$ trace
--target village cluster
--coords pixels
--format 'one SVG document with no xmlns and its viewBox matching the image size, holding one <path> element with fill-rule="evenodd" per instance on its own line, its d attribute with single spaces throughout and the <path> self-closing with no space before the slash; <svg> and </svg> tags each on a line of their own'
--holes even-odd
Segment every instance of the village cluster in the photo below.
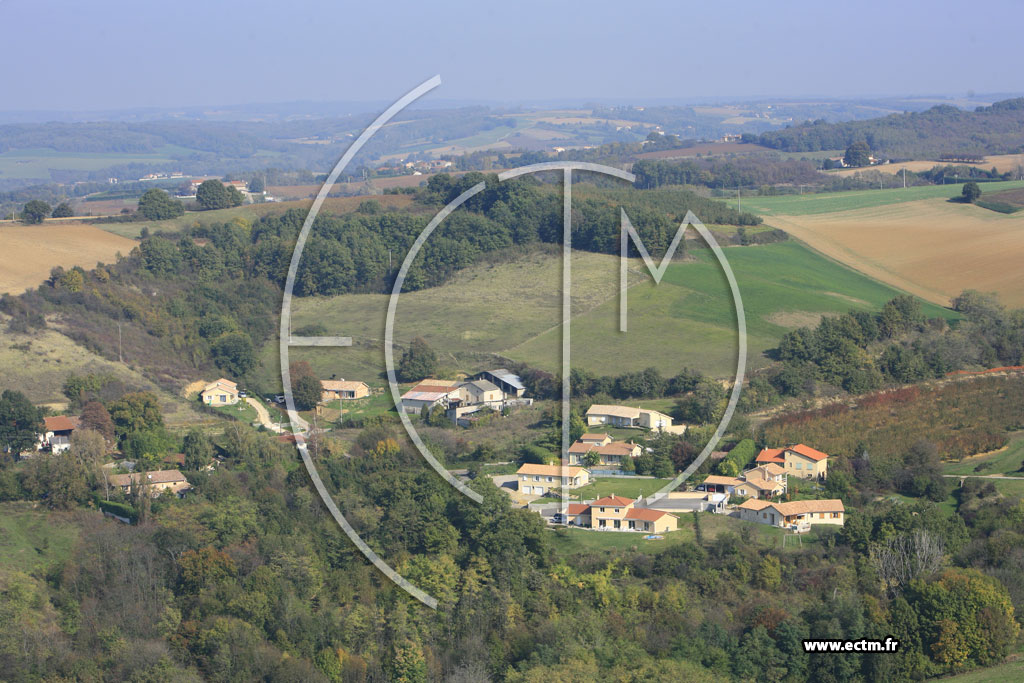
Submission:
<svg viewBox="0 0 1024 683">
<path fill-rule="evenodd" d="M 625 458 L 636 458 L 642 454 L 642 447 L 632 442 L 616 442 L 604 433 L 586 433 L 570 447 L 564 465 L 524 464 L 516 471 L 518 492 L 535 500 L 529 506 L 553 523 L 598 530 L 635 531 L 656 534 L 677 530 L 680 514 L 697 511 L 731 515 L 747 521 L 765 524 L 801 534 L 820 524 L 843 526 L 846 510 L 840 499 L 785 500 L 789 495 L 788 479 L 792 476 L 818 485 L 827 478 L 828 455 L 803 444 L 777 449 L 763 449 L 744 473 L 737 477 L 709 475 L 689 490 L 673 491 L 661 496 L 634 499 L 613 495 L 570 503 L 563 513 L 561 503 L 551 501 L 593 483 L 598 473 L 613 474 Z M 581 458 L 597 455 L 597 464 L 607 472 L 580 465 Z M 610 406 L 598 406 L 601 412 Z"/>
<path fill-rule="evenodd" d="M 631 462 L 644 455 L 645 447 L 635 439 L 617 440 L 603 429 L 684 434 L 688 426 L 675 423 L 672 417 L 656 410 L 622 405 L 592 404 L 584 415 L 588 430 L 569 446 L 561 465 L 525 463 L 513 475 L 517 501 L 542 515 L 550 523 L 595 530 L 634 531 L 654 535 L 677 530 L 681 514 L 695 511 L 723 514 L 800 533 L 820 524 L 843 526 L 845 510 L 841 499 L 792 499 L 788 481 L 792 476 L 816 486 L 826 481 L 829 455 L 803 444 L 763 449 L 739 476 L 708 475 L 685 489 L 637 499 L 611 494 L 585 501 L 577 491 L 597 481 L 636 479 Z M 486 370 L 463 380 L 424 379 L 401 395 L 399 409 L 407 415 L 428 415 L 439 409 L 456 425 L 469 426 L 481 416 L 532 403 L 519 376 L 505 369 Z M 178 468 L 184 465 L 182 454 L 170 454 L 164 463 L 175 468 L 135 473 L 133 463 L 107 464 L 105 478 L 109 489 L 128 492 L 145 483 L 153 497 L 169 492 L 181 496 L 192 487 Z M 243 401 L 258 407 L 263 425 L 280 434 L 282 427 L 271 423 L 265 407 L 230 380 L 222 377 L 203 386 L 198 400 L 210 407 L 234 406 Z M 45 417 L 45 433 L 39 435 L 37 450 L 59 453 L 70 448 L 72 432 L 79 426 L 75 416 Z M 321 380 L 321 404 L 367 398 L 374 392 L 365 381 Z M 573 501 L 563 508 L 561 498 L 563 494 Z M 282 395 L 267 398 L 271 402 L 283 402 Z M 308 428 L 306 421 L 299 419 L 300 428 Z"/>
</svg>

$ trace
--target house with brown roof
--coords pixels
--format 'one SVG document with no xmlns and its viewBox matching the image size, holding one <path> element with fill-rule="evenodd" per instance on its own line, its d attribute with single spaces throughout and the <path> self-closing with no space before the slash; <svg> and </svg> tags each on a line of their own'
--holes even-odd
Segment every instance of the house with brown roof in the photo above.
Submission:
<svg viewBox="0 0 1024 683">
<path fill-rule="evenodd" d="M 759 465 L 773 463 L 783 467 L 786 474 L 796 476 L 801 478 L 822 481 L 827 478 L 827 470 L 828 454 L 819 451 L 803 444 L 798 444 L 777 449 L 763 449 L 754 460 Z"/>
<path fill-rule="evenodd" d="M 729 495 L 733 495 L 736 488 L 743 483 L 742 479 L 735 477 L 719 475 L 708 475 L 703 482 L 695 487 L 695 490 L 700 491 L 720 493 L 725 493 Z"/>
<path fill-rule="evenodd" d="M 588 439 L 581 438 L 569 447 L 567 457 L 570 465 L 585 465 L 607 469 L 619 469 L 626 460 L 638 458 L 644 450 L 641 446 L 632 442 L 615 442 L 607 435 L 601 435 L 587 434 Z M 596 462 L 589 464 L 586 460 L 596 458 Z"/>
<path fill-rule="evenodd" d="M 530 495 L 543 495 L 556 488 L 563 488 L 570 489 L 584 486 L 590 482 L 590 474 L 587 469 L 580 467 L 526 463 L 517 470 L 518 491 L 523 494 Z"/>
<path fill-rule="evenodd" d="M 239 391 L 236 383 L 224 378 L 219 379 L 207 385 L 200 394 L 201 399 L 204 404 L 214 406 L 224 406 L 237 404 L 239 400 Z"/>
<path fill-rule="evenodd" d="M 495 407 L 499 407 L 504 399 L 504 393 L 497 385 L 486 379 L 478 379 L 461 384 L 459 388 L 459 398 L 462 403 L 468 405 L 483 405 Z"/>
<path fill-rule="evenodd" d="M 179 470 L 172 470 L 162 470 L 138 473 L 107 475 L 107 482 L 110 486 L 119 488 L 123 492 L 127 494 L 141 486 L 147 486 L 150 496 L 155 498 L 165 492 L 169 492 L 180 495 L 192 487 Z"/>
<path fill-rule="evenodd" d="M 589 528 L 600 530 L 623 531 L 636 531 L 650 533 L 660 533 L 677 530 L 677 515 L 661 510 L 635 507 L 635 499 L 612 495 L 595 500 L 589 504 L 589 515 L 583 512 L 577 512 L 577 519 L 589 517 Z"/>
<path fill-rule="evenodd" d="M 370 392 L 370 388 L 365 382 L 359 381 L 349 381 L 341 379 L 339 380 L 321 380 L 322 393 L 321 402 L 328 402 L 334 400 L 352 400 L 367 397 Z"/>
<path fill-rule="evenodd" d="M 588 426 L 607 425 L 618 427 L 633 427 L 682 434 L 685 430 L 685 425 L 673 426 L 673 419 L 669 416 L 655 410 L 618 405 L 592 404 L 585 415 Z"/>
<path fill-rule="evenodd" d="M 794 530 L 800 532 L 806 531 L 816 524 L 825 524 L 843 526 L 845 522 L 845 509 L 842 501 L 838 499 L 793 501 L 789 502 L 774 502 L 752 498 L 737 506 L 740 518 L 745 520 Z"/>
<path fill-rule="evenodd" d="M 401 396 L 400 402 L 402 411 L 408 414 L 419 414 L 425 406 L 430 410 L 437 406 L 447 408 L 452 400 L 458 399 L 460 383 L 446 380 L 425 379 L 410 389 Z"/>
<path fill-rule="evenodd" d="M 70 439 L 73 431 L 79 427 L 79 418 L 75 416 L 49 416 L 44 418 L 44 432 L 38 435 L 38 441 L 37 450 L 58 453 L 68 450 L 70 446 Z"/>
</svg>

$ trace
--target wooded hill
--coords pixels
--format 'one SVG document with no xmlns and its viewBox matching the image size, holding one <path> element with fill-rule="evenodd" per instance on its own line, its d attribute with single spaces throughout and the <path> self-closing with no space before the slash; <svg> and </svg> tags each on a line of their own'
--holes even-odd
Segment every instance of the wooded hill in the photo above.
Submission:
<svg viewBox="0 0 1024 683">
<path fill-rule="evenodd" d="M 788 152 L 806 152 L 835 149 L 845 149 L 853 142 L 866 141 L 872 151 L 894 158 L 937 158 L 949 154 L 961 156 L 1016 153 L 1024 149 L 1024 97 L 1002 101 L 968 112 L 949 105 L 940 105 L 919 113 L 895 114 L 871 120 L 830 123 L 820 120 L 761 134 L 756 140 L 761 145 Z"/>
</svg>

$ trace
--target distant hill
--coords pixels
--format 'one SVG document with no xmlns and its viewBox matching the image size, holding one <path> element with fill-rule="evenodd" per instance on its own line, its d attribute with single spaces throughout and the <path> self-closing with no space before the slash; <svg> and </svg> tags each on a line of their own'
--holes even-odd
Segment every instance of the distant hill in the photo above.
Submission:
<svg viewBox="0 0 1024 683">
<path fill-rule="evenodd" d="M 865 140 L 873 151 L 894 158 L 938 158 L 945 155 L 978 155 L 1016 153 L 1024 150 L 1024 97 L 1002 101 L 970 111 L 947 105 L 939 105 L 922 112 L 897 114 L 869 120 L 828 123 L 820 120 L 761 134 L 756 140 L 761 145 L 786 152 L 806 152 L 833 149 L 845 149 L 851 142 Z"/>
</svg>

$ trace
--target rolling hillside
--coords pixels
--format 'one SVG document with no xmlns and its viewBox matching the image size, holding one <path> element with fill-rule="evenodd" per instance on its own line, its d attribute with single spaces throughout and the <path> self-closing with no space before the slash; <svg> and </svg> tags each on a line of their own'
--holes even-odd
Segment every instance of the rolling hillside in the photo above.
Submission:
<svg viewBox="0 0 1024 683">
<path fill-rule="evenodd" d="M 784 230 L 816 250 L 875 279 L 914 294 L 939 305 L 945 305 L 965 288 L 997 293 L 1004 304 L 1017 307 L 1024 305 L 1024 278 L 1018 265 L 1024 257 L 1024 215 L 1019 213 L 1007 215 L 968 204 L 949 202 L 946 198 L 959 194 L 959 186 L 912 188 L 908 189 L 760 198 L 743 203 L 762 213 L 770 226 Z M 1023 182 L 985 183 L 985 194 L 1023 186 Z"/>
<path fill-rule="evenodd" d="M 618 333 L 617 258 L 609 255 L 576 253 L 573 263 L 573 365 L 599 373 L 614 373 L 656 366 L 669 376 L 686 365 L 716 376 L 728 377 L 735 369 L 736 339 L 733 308 L 725 280 L 707 249 L 692 249 L 689 260 L 672 264 L 658 287 L 633 262 L 629 298 L 630 325 L 627 334 Z M 560 331 L 560 256 L 549 252 L 537 252 L 513 262 L 469 268 L 443 287 L 402 295 L 396 313 L 396 343 L 401 345 L 418 336 L 425 337 L 453 370 L 493 364 L 495 354 L 554 371 L 559 367 Z M 774 346 L 782 334 L 798 326 L 816 323 L 822 314 L 876 309 L 899 292 L 843 267 L 793 242 L 725 250 L 737 278 L 746 310 L 751 365 L 765 364 L 761 351 Z M 323 324 L 330 334 L 352 335 L 355 348 L 293 351 L 323 373 L 377 380 L 383 366 L 382 340 L 388 296 L 372 294 L 296 300 L 293 329 L 310 324 Z M 261 377 L 277 382 L 277 345 L 271 342 L 263 351 Z M 925 306 L 929 316 L 949 316 L 950 312 L 934 306 Z"/>
</svg>

